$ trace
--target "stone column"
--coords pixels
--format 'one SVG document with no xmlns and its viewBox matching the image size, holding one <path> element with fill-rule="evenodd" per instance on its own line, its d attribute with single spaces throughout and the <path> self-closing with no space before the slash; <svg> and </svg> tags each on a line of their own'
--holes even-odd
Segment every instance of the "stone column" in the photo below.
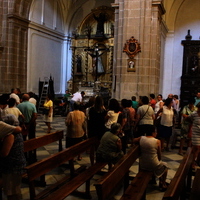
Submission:
<svg viewBox="0 0 200 200">
<path fill-rule="evenodd" d="M 26 92 L 27 74 L 27 52 L 26 54 L 27 48 L 27 41 L 28 23 L 29 25 L 28 17 L 31 4 L 33 0 L 27 1 L 10 0 L 8 1 L 2 0 L 4 1 L 0 1 L 0 68 L 1 72 L 0 75 L 1 93 L 6 93 L 10 92 L 10 89 L 14 87 L 18 87 L 23 91 L 21 92 Z"/>
<path fill-rule="evenodd" d="M 115 44 L 114 67 L 114 77 L 116 78 L 116 82 L 114 86 L 115 90 L 113 90 L 113 97 L 118 99 L 127 98 L 131 99 L 131 96 L 139 96 L 148 95 L 151 93 L 157 94 L 159 89 L 160 65 L 161 41 L 161 30 L 162 14 L 164 14 L 164 10 L 161 0 L 154 1 L 150 0 L 118 0 L 112 5 L 116 8 L 115 21 L 115 30 L 118 30 L 115 34 Z M 123 52 L 123 48 L 126 41 L 130 39 L 132 36 L 140 42 L 142 52 L 137 54 L 135 57 L 136 61 L 136 72 L 127 72 L 127 62 L 128 56 Z"/>
<path fill-rule="evenodd" d="M 1 75 L 0 79 L 2 88 L 1 92 L 10 92 L 10 89 L 16 87 L 20 88 L 22 92 L 27 92 L 26 90 L 27 76 L 27 37 L 28 27 L 29 21 L 16 15 L 9 14 L 4 16 L 5 19 L 3 21 L 4 26 L 3 30 L 2 43 L 3 48 L 0 68 L 1 66 Z"/>
</svg>

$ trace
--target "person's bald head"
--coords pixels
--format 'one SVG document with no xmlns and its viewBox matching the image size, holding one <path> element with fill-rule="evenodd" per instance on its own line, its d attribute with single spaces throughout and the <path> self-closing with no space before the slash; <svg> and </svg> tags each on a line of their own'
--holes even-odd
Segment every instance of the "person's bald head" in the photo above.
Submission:
<svg viewBox="0 0 200 200">
<path fill-rule="evenodd" d="M 30 98 L 29 94 L 23 94 L 22 99 L 22 101 L 28 101 Z"/>
</svg>

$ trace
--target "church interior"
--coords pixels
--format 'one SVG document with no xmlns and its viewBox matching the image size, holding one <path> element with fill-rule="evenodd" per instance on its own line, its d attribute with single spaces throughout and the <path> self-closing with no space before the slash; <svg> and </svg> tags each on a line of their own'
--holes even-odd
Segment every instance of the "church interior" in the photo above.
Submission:
<svg viewBox="0 0 200 200">
<path fill-rule="evenodd" d="M 128 0 L 104 0 L 100 1 L 96 0 L 43 0 L 39 1 L 33 0 L 29 1 L 15 0 L 9 1 L 3 0 L 0 4 L 1 15 L 0 28 L 0 50 L 1 84 L 1 93 L 10 93 L 11 88 L 20 88 L 23 93 L 30 91 L 39 94 L 39 81 L 43 81 L 51 76 L 54 81 L 55 95 L 63 95 L 68 88 L 73 93 L 81 88 L 85 90 L 87 95 L 102 90 L 110 96 L 119 100 L 133 96 L 149 95 L 151 93 L 162 94 L 165 99 L 169 93 L 176 94 L 183 100 L 196 93 L 199 89 L 199 35 L 199 0 L 193 0 L 193 4 L 188 0 L 145 0 L 132 1 Z"/>
<path fill-rule="evenodd" d="M 200 89 L 200 0 L 72 0 L 0 0 L 0 79 L 1 85 L 0 93 L 10 93 L 12 88 L 20 88 L 22 94 L 31 91 L 40 96 L 40 82 L 44 82 L 48 79 L 53 80 L 54 90 L 55 95 L 59 97 L 63 96 L 67 88 L 72 94 L 78 91 L 85 91 L 88 98 L 96 94 L 101 94 L 108 98 L 115 98 L 119 101 L 124 98 L 129 99 L 133 96 L 139 97 L 153 93 L 154 95 L 162 94 L 163 98 L 167 98 L 168 94 L 177 94 L 181 102 L 181 105 L 185 105 L 190 97 L 195 95 Z M 177 148 L 169 152 L 163 152 L 164 161 L 168 162 L 169 166 L 168 183 L 172 179 L 182 159 L 177 153 Z M 154 187 L 147 190 L 147 200 L 161 200 L 164 194 Z M 49 184 L 66 173 L 66 169 L 59 169 L 47 175 Z M 37 155 L 41 158 L 54 152 L 55 146 L 42 147 Z M 46 131 L 40 115 L 37 120 L 36 136 L 40 136 Z M 53 126 L 55 130 L 65 129 L 64 118 L 55 118 Z M 28 187 L 25 183 L 22 188 L 23 199 L 29 199 Z M 71 195 L 65 199 L 74 200 L 83 199 Z M 89 163 L 87 153 L 78 165 L 82 162 Z M 98 199 L 94 189 L 92 199 Z M 121 190 L 115 199 L 120 199 L 122 192 Z M 133 165 L 132 174 L 138 169 Z M 38 191 L 44 190 L 39 187 Z"/>
</svg>

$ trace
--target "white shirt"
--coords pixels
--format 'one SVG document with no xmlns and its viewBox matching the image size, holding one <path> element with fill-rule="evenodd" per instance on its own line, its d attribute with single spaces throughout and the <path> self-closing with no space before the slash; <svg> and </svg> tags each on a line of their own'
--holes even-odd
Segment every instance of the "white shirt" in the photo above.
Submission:
<svg viewBox="0 0 200 200">
<path fill-rule="evenodd" d="M 15 99 L 17 104 L 21 103 L 20 102 L 19 96 L 14 93 L 11 93 L 10 96 L 10 98 L 14 98 Z"/>
<path fill-rule="evenodd" d="M 166 106 L 163 106 L 163 111 L 161 117 L 161 125 L 170 127 L 173 126 L 173 120 L 174 112 L 172 106 L 170 109 Z"/>
<path fill-rule="evenodd" d="M 80 92 L 76 92 L 75 94 L 74 92 L 72 99 L 70 100 L 77 102 L 82 102 L 82 96 Z"/>
<path fill-rule="evenodd" d="M 154 108 L 155 115 L 160 109 L 160 103 L 164 101 L 161 100 L 159 101 L 155 104 L 155 110 Z"/>
<path fill-rule="evenodd" d="M 30 98 L 29 101 L 30 102 L 36 106 L 36 104 L 37 102 L 35 98 Z"/>
<path fill-rule="evenodd" d="M 111 125 L 114 123 L 116 123 L 118 119 L 119 113 L 115 113 L 114 111 L 110 110 L 109 110 L 107 114 L 107 116 L 109 116 L 108 120 L 105 124 L 106 128 L 111 129 Z"/>
</svg>

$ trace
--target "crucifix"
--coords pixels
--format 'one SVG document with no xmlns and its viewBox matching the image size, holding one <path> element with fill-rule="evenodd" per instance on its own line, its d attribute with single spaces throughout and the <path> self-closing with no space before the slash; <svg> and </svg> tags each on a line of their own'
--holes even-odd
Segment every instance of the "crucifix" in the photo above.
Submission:
<svg viewBox="0 0 200 200">
<path fill-rule="evenodd" d="M 91 57 L 95 59 L 95 82 L 96 82 L 98 78 L 98 74 L 100 73 L 104 73 L 103 66 L 102 66 L 101 67 L 100 71 L 97 70 L 100 68 L 97 68 L 101 66 L 98 66 L 102 63 L 101 62 L 100 56 L 104 54 L 104 53 L 109 51 L 109 48 L 99 48 L 99 47 L 98 43 L 97 43 L 94 48 L 88 48 L 83 50 L 86 51 Z"/>
</svg>

